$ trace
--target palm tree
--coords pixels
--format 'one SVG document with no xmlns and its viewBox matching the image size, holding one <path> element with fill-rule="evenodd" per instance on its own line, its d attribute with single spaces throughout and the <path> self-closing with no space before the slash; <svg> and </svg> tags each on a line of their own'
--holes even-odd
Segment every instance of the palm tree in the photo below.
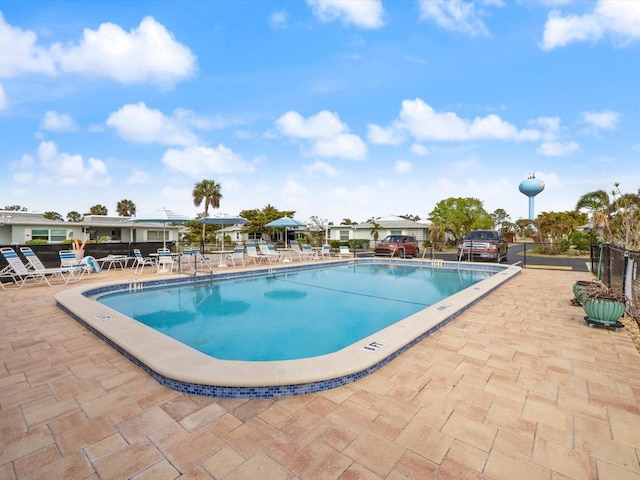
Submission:
<svg viewBox="0 0 640 480">
<path fill-rule="evenodd" d="M 379 236 L 379 232 L 382 227 L 381 226 L 381 225 L 374 221 L 371 221 L 370 235 L 371 234 L 372 235 L 374 242 L 374 247 L 376 244 Z"/>
<path fill-rule="evenodd" d="M 588 210 L 594 232 L 601 228 L 601 235 L 603 239 L 611 239 L 611 215 L 614 208 L 609 194 L 603 190 L 597 190 L 585 194 L 580 197 L 574 210 L 578 211 L 584 209 Z"/>
<path fill-rule="evenodd" d="M 209 207 L 213 207 L 215 209 L 219 208 L 220 204 L 220 199 L 222 198 L 221 189 L 221 185 L 213 180 L 203 180 L 200 182 L 195 184 L 192 194 L 195 207 L 199 207 L 204 201 L 204 217 L 208 216 Z M 201 242 L 203 251 L 204 249 L 206 230 L 206 224 L 203 222 L 202 229 L 202 238 Z"/>
<path fill-rule="evenodd" d="M 79 212 L 75 211 L 71 211 L 67 213 L 67 221 L 72 222 L 79 222 L 82 220 L 82 216 Z"/>
<path fill-rule="evenodd" d="M 131 200 L 123 199 L 117 203 L 116 209 L 119 216 L 134 216 L 136 212 L 136 205 Z"/>
</svg>

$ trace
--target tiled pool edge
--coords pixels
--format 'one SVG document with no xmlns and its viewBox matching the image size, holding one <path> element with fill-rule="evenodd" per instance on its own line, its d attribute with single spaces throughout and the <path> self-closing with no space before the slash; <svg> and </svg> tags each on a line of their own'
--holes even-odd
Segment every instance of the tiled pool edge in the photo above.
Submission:
<svg viewBox="0 0 640 480">
<path fill-rule="evenodd" d="M 62 304 L 56 299 L 57 305 L 71 317 L 147 373 L 159 383 L 178 392 L 203 396 L 226 398 L 269 398 L 302 395 L 334 388 L 356 381 L 376 371 L 421 341 L 456 318 L 520 272 L 519 267 L 516 273 L 512 272 L 509 277 L 496 284 L 422 333 L 380 360 L 359 371 L 325 380 L 284 385 L 251 386 L 206 385 L 173 379 L 159 373 L 128 351 L 97 330 L 93 326 Z M 227 273 L 204 277 L 196 277 L 196 281 L 210 281 L 217 278 L 234 278 L 267 274 L 276 269 L 267 268 L 259 270 Z M 115 290 L 132 284 L 120 283 L 88 289 L 83 295 L 88 296 Z M 166 284 L 190 282 L 188 276 L 163 280 L 154 280 L 147 282 L 135 282 L 143 286 L 154 286 Z M 461 267 L 457 262 L 424 262 L 426 267 Z M 464 269 L 480 269 L 497 270 L 495 266 L 475 264 L 468 266 Z M 300 269 L 308 269 L 310 264 L 279 268 L 278 271 L 290 271 Z M 348 260 L 337 264 L 348 264 L 359 260 Z M 373 263 L 388 263 L 388 260 L 380 260 Z M 413 267 L 415 262 L 408 261 Z M 498 269 L 505 271 L 504 266 Z M 371 262 L 371 259 L 361 260 Z M 398 264 L 405 263 L 401 260 Z"/>
</svg>

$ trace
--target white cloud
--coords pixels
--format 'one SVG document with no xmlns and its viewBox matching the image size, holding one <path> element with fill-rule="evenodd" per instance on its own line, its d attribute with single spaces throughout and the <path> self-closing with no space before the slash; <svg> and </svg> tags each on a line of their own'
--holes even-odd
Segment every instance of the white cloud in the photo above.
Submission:
<svg viewBox="0 0 640 480">
<path fill-rule="evenodd" d="M 477 117 L 471 120 L 462 118 L 453 112 L 437 112 L 422 100 L 418 98 L 414 100 L 403 100 L 399 119 L 392 124 L 392 128 L 406 131 L 419 141 L 429 140 L 434 141 L 460 141 L 489 139 L 506 140 L 538 140 L 541 136 L 540 131 L 533 129 L 518 129 L 513 125 L 503 120 L 493 113 L 485 117 Z"/>
<path fill-rule="evenodd" d="M 82 38 L 75 44 L 55 43 L 47 48 L 38 45 L 37 35 L 33 32 L 13 27 L 6 22 L 0 13 L 0 63 L 0 77 L 11 77 L 23 74 L 34 73 L 53 75 L 63 72 L 90 76 L 110 78 L 121 83 L 150 83 L 168 87 L 193 75 L 197 69 L 195 57 L 189 48 L 177 41 L 167 29 L 151 17 L 144 18 L 138 27 L 127 32 L 114 23 L 102 23 L 97 30 L 84 29 Z"/>
<path fill-rule="evenodd" d="M 241 156 L 234 153 L 228 148 L 220 144 L 217 148 L 204 147 L 200 146 L 190 147 L 181 150 L 175 149 L 170 149 L 166 151 L 162 158 L 162 162 L 171 170 L 193 176 L 200 176 L 210 174 L 248 173 L 253 171 L 253 167 L 244 160 Z"/>
<path fill-rule="evenodd" d="M 364 143 L 360 137 L 350 133 L 347 125 L 342 122 L 337 114 L 324 110 L 315 115 L 306 119 L 296 112 L 292 111 L 287 112 L 276 121 L 276 126 L 280 132 L 286 136 L 298 139 L 308 140 L 313 143 L 312 153 L 322 157 L 333 157 L 353 159 L 364 159 L 367 151 Z"/>
<path fill-rule="evenodd" d="M 600 40 L 607 34 L 613 38 L 616 42 L 624 45 L 640 39 L 640 2 L 635 1 L 605 0 L 599 0 L 593 11 L 582 15 L 564 15 L 560 10 L 554 10 L 549 13 L 540 47 L 544 50 L 551 50 L 559 47 L 563 47 L 572 42 L 590 41 L 595 42 Z"/>
<path fill-rule="evenodd" d="M 168 117 L 158 110 L 147 107 L 143 101 L 136 104 L 127 104 L 109 116 L 106 122 L 108 126 L 115 129 L 120 136 L 126 140 L 137 143 L 157 143 L 165 145 L 192 146 L 198 144 L 198 137 L 188 128 L 192 126 L 202 126 L 191 113 L 187 114 L 184 110 L 176 110 L 172 117 Z"/>
<path fill-rule="evenodd" d="M 545 141 L 535 152 L 539 154 L 545 156 L 565 156 L 579 149 L 579 145 L 574 142 L 567 142 L 563 143 L 554 141 Z"/>
<path fill-rule="evenodd" d="M 358 27 L 373 29 L 384 26 L 383 16 L 384 12 L 381 0 L 361 0 L 355 1 L 333 0 L 307 0 L 307 4 L 311 6 L 313 14 L 322 22 L 330 22 L 335 20 L 339 20 L 346 25 L 354 25 Z"/>
<path fill-rule="evenodd" d="M 77 154 L 59 153 L 56 144 L 50 141 L 46 141 L 39 144 L 37 155 L 39 165 L 41 169 L 38 173 L 38 181 L 43 184 L 74 185 L 99 185 L 104 186 L 109 183 L 107 168 L 104 162 L 98 159 L 90 158 L 85 161 L 81 155 Z"/>
<path fill-rule="evenodd" d="M 2 85 L 0 85 L 0 111 L 6 109 L 8 106 L 8 102 L 4 89 Z"/>
<path fill-rule="evenodd" d="M 411 173 L 413 170 L 413 166 L 410 162 L 401 160 L 397 160 L 399 161 L 396 161 L 394 167 L 394 171 L 397 173 L 404 174 Z"/>
<path fill-rule="evenodd" d="M 313 176 L 317 173 L 324 175 L 328 177 L 335 177 L 338 175 L 338 171 L 333 167 L 325 162 L 318 160 L 312 164 L 304 166 L 303 168 L 306 172 L 308 174 Z"/>
<path fill-rule="evenodd" d="M 282 11 L 278 11 L 270 14 L 269 22 L 273 28 L 278 29 L 283 29 L 287 27 L 287 16 L 286 12 Z"/>
<path fill-rule="evenodd" d="M 280 193 L 287 196 L 297 196 L 302 195 L 306 193 L 306 188 L 297 182 L 293 180 L 287 180 L 283 186 L 280 190 Z"/>
<path fill-rule="evenodd" d="M 150 174 L 142 170 L 134 168 L 130 176 L 126 179 L 125 184 L 130 186 L 131 185 L 138 185 L 151 184 L 152 178 Z"/>
<path fill-rule="evenodd" d="M 481 19 L 482 10 L 476 12 L 476 6 L 483 4 L 493 6 L 502 6 L 502 2 L 493 1 L 475 2 L 460 0 L 420 0 L 420 18 L 434 21 L 438 25 L 446 30 L 457 31 L 464 33 L 471 36 L 487 36 L 489 33 L 487 28 Z"/>
<path fill-rule="evenodd" d="M 369 124 L 367 137 L 369 141 L 374 144 L 389 145 L 399 145 L 403 143 L 405 139 L 404 132 L 396 125 L 386 128 L 373 124 Z"/>
<path fill-rule="evenodd" d="M 0 78 L 4 78 L 11 77 L 26 73 L 40 73 L 50 75 L 54 75 L 56 70 L 54 59 L 50 52 L 43 48 L 36 45 L 37 39 L 37 35 L 31 31 L 26 31 L 13 27 L 6 22 L 0 11 L 0 53 Z"/>
<path fill-rule="evenodd" d="M 74 120 L 70 115 L 53 111 L 47 111 L 40 123 L 40 129 L 48 131 L 61 132 L 68 132 L 76 130 L 77 126 Z"/>
<path fill-rule="evenodd" d="M 612 130 L 616 128 L 619 120 L 620 115 L 618 112 L 610 111 L 604 111 L 600 112 L 581 112 L 581 121 L 587 125 L 586 130 L 588 133 L 597 134 L 601 130 Z"/>
<path fill-rule="evenodd" d="M 428 148 L 421 144 L 415 143 L 411 145 L 411 152 L 419 156 L 425 156 L 429 155 L 430 152 Z"/>
<path fill-rule="evenodd" d="M 145 17 L 139 26 L 127 33 L 119 26 L 112 23 L 102 23 L 97 30 L 85 29 L 81 40 L 78 45 L 67 49 L 56 44 L 62 71 L 69 73 L 79 73 L 85 75 L 109 77 L 120 83 L 152 83 L 164 85 L 171 85 L 192 76 L 196 70 L 195 57 L 186 46 L 178 42 L 166 28 L 151 17 Z"/>
</svg>

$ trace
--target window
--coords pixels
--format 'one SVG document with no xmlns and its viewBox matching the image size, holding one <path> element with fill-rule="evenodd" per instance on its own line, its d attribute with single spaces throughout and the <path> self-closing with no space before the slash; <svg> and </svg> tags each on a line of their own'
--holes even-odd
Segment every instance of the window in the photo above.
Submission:
<svg viewBox="0 0 640 480">
<path fill-rule="evenodd" d="M 390 233 L 390 235 L 402 235 L 402 230 L 391 230 Z"/>
<path fill-rule="evenodd" d="M 147 233 L 147 241 L 163 241 L 163 231 L 161 230 L 148 230 Z M 169 240 L 168 231 L 164 231 L 164 241 Z"/>
<path fill-rule="evenodd" d="M 67 233 L 66 229 L 52 229 L 50 235 L 50 240 L 56 242 L 60 242 L 66 240 L 66 237 Z"/>
<path fill-rule="evenodd" d="M 350 231 L 348 230 L 340 230 L 340 241 L 348 241 L 350 238 Z"/>
<path fill-rule="evenodd" d="M 44 240 L 48 241 L 49 239 L 49 230 L 47 229 L 32 229 L 31 232 L 31 239 L 34 240 Z"/>
</svg>

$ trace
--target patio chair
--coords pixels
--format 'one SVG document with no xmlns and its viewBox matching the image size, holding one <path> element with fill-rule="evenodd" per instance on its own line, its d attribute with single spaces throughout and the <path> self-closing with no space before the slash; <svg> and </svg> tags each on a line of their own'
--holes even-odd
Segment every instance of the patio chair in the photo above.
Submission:
<svg viewBox="0 0 640 480">
<path fill-rule="evenodd" d="M 303 251 L 297 241 L 291 239 L 290 244 L 290 245 L 292 252 L 293 255 L 297 255 L 300 261 L 307 260 L 311 259 L 310 258 L 309 253 Z"/>
<path fill-rule="evenodd" d="M 258 265 L 257 264 L 268 260 L 267 257 L 259 253 L 258 252 L 255 243 L 249 242 L 245 244 L 248 259 L 249 263 L 253 260 L 254 264 Z"/>
<path fill-rule="evenodd" d="M 46 275 L 62 275 L 62 269 L 57 268 L 40 270 L 29 270 L 22 261 L 14 249 L 10 247 L 1 247 L 0 251 L 6 260 L 8 265 L 0 271 L 0 287 L 6 290 L 21 288 L 29 283 L 33 284 L 37 284 L 44 280 L 50 287 L 52 285 Z M 12 283 L 16 286 L 10 287 L 5 286 L 5 282 L 2 282 L 2 278 L 10 278 Z M 71 275 L 69 273 L 66 282 Z"/>
<path fill-rule="evenodd" d="M 172 273 L 174 264 L 177 263 L 173 259 L 171 251 L 167 248 L 159 248 L 157 251 L 157 273 Z"/>
<path fill-rule="evenodd" d="M 322 247 L 320 251 L 320 255 L 322 259 L 324 259 L 331 258 L 330 245 L 326 244 L 325 243 Z"/>
<path fill-rule="evenodd" d="M 142 274 L 145 266 L 154 266 L 156 263 L 155 259 L 148 257 L 144 257 L 138 248 L 133 249 L 135 262 L 135 267 L 134 274 Z"/>
<path fill-rule="evenodd" d="M 242 247 L 235 247 L 233 253 L 225 255 L 225 260 L 230 260 L 233 266 L 235 267 L 236 265 L 236 261 L 240 261 L 243 267 L 245 265 L 244 260 L 244 248 Z"/>
<path fill-rule="evenodd" d="M 27 261 L 27 269 L 39 272 L 45 272 L 45 274 L 50 274 L 52 278 L 59 278 L 66 285 L 73 276 L 78 280 L 82 278 L 87 271 L 86 266 L 78 264 L 67 266 L 62 266 L 59 268 L 47 268 L 33 251 L 30 247 L 20 247 L 21 252 Z"/>
<path fill-rule="evenodd" d="M 306 259 L 309 260 L 318 259 L 317 252 L 313 250 L 311 246 L 308 244 L 303 244 L 301 248 L 301 251 L 306 255 Z"/>
<path fill-rule="evenodd" d="M 275 246 L 267 244 L 267 243 L 263 241 L 257 243 L 260 249 L 260 253 L 264 256 L 269 263 L 273 263 L 279 260 L 280 254 L 276 251 Z"/>
<path fill-rule="evenodd" d="M 337 255 L 340 257 L 348 256 L 349 257 L 353 255 L 348 246 L 340 246 L 339 249 L 339 251 Z"/>
</svg>

